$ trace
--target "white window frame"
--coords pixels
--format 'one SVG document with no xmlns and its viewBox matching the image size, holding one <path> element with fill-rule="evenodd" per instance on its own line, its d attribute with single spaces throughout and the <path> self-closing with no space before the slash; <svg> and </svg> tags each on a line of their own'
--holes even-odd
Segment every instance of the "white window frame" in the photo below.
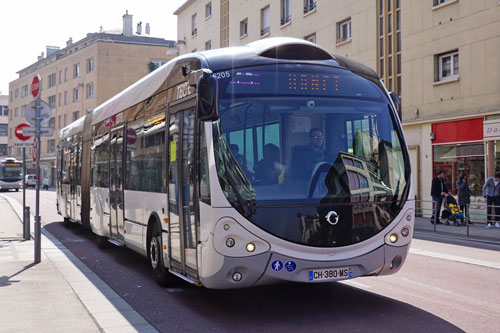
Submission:
<svg viewBox="0 0 500 333">
<path fill-rule="evenodd" d="M 312 43 L 316 44 L 316 33 L 314 33 L 309 35 L 305 37 L 304 38 L 304 39 Z"/>
<path fill-rule="evenodd" d="M 261 20 L 261 25 L 260 36 L 265 36 L 269 34 L 270 34 L 270 7 L 269 5 L 261 9 L 261 16 L 260 14 Z"/>
<path fill-rule="evenodd" d="M 205 50 L 210 50 L 212 49 L 211 44 L 211 40 L 210 40 L 206 42 L 205 43 Z"/>
<path fill-rule="evenodd" d="M 448 53 L 444 54 L 438 56 L 438 68 L 439 72 L 438 75 L 439 81 L 443 81 L 451 79 L 455 79 L 459 77 L 459 53 L 458 51 Z M 443 59 L 450 57 L 450 61 L 451 75 L 447 76 L 443 76 Z M 454 69 L 455 59 L 455 54 L 458 58 L 457 60 L 458 62 L 458 73 L 455 73 L 455 67 Z"/>
<path fill-rule="evenodd" d="M 74 71 L 73 72 L 73 77 L 75 78 L 80 77 L 80 64 L 78 63 L 73 66 Z"/>
<path fill-rule="evenodd" d="M 77 102 L 80 101 L 79 87 L 78 89 L 78 87 L 73 89 L 73 102 Z"/>
<path fill-rule="evenodd" d="M 48 76 L 48 88 L 54 87 L 57 83 L 56 78 L 56 73 L 53 73 Z"/>
<path fill-rule="evenodd" d="M 91 58 L 87 59 L 87 73 L 90 73 L 94 71 L 94 58 Z"/>
<path fill-rule="evenodd" d="M 23 87 L 22 85 L 21 97 L 23 98 L 27 96 L 28 96 L 28 85 L 24 85 Z"/>
<path fill-rule="evenodd" d="M 92 98 L 94 95 L 94 87 L 93 83 L 88 83 L 86 87 L 87 96 L 86 97 L 88 98 Z"/>
<path fill-rule="evenodd" d="M 304 14 L 306 14 L 310 12 L 312 12 L 317 9 L 316 8 L 317 4 L 316 5 L 316 0 L 304 0 Z"/>
<path fill-rule="evenodd" d="M 197 34 L 197 13 L 196 13 L 192 15 L 192 20 L 191 24 L 192 30 L 192 36 L 196 36 Z"/>
<path fill-rule="evenodd" d="M 248 18 L 243 19 L 245 20 L 240 21 L 240 37 L 243 37 L 248 35 Z"/>
<path fill-rule="evenodd" d="M 338 30 L 339 28 L 338 35 L 337 44 L 344 42 L 349 41 L 352 39 L 351 20 L 351 18 L 345 20 L 338 23 Z M 344 27 L 346 27 L 347 35 L 348 36 L 344 36 Z"/>
<path fill-rule="evenodd" d="M 205 5 L 205 18 L 207 19 L 211 17 L 212 15 L 212 6 L 211 2 L 210 2 Z"/>
<path fill-rule="evenodd" d="M 281 0 L 281 24 L 282 26 L 291 22 L 291 0 Z"/>
</svg>

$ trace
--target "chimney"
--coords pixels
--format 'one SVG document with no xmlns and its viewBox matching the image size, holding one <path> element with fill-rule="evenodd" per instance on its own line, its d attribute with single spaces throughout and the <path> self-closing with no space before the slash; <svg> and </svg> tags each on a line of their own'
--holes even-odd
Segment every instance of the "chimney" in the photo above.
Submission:
<svg viewBox="0 0 500 333">
<path fill-rule="evenodd" d="M 69 46 L 73 44 L 72 38 L 71 36 L 67 42 L 66 41 L 66 46 Z"/>
<path fill-rule="evenodd" d="M 137 25 L 137 35 L 141 35 L 142 33 L 142 22 L 139 22 Z"/>
<path fill-rule="evenodd" d="M 149 23 L 146 23 L 145 32 L 146 35 L 150 35 L 150 27 Z"/>
<path fill-rule="evenodd" d="M 126 14 L 124 15 L 123 16 L 123 29 L 122 34 L 125 36 L 132 36 L 133 34 L 132 19 L 132 15 L 130 15 L 128 14 L 128 10 L 126 10 Z"/>
<path fill-rule="evenodd" d="M 47 57 L 48 57 L 53 54 L 60 50 L 60 48 L 56 46 L 46 46 L 46 51 Z"/>
</svg>

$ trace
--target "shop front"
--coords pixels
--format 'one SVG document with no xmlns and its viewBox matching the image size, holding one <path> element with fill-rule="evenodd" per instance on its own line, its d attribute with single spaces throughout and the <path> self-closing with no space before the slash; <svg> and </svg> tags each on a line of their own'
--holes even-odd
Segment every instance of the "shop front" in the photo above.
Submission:
<svg viewBox="0 0 500 333">
<path fill-rule="evenodd" d="M 456 199 L 457 193 L 456 181 L 464 172 L 467 176 L 471 192 L 471 208 L 480 209 L 483 207 L 477 204 L 484 202 L 482 195 L 482 189 L 486 176 L 487 164 L 488 156 L 483 133 L 483 126 L 484 118 L 477 118 L 438 123 L 432 124 L 432 131 L 431 136 L 432 140 L 433 168 L 433 176 L 434 178 L 441 169 L 445 172 L 447 186 Z"/>
</svg>

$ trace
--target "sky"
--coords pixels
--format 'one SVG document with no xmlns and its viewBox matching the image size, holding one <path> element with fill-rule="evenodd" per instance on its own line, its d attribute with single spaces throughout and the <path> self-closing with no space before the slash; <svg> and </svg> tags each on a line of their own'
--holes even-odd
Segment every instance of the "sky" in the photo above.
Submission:
<svg viewBox="0 0 500 333">
<path fill-rule="evenodd" d="M 36 62 L 38 57 L 42 52 L 46 53 L 46 45 L 64 48 L 67 40 L 72 37 L 73 43 L 85 37 L 88 33 L 99 32 L 101 25 L 104 30 L 122 30 L 122 17 L 127 9 L 133 17 L 133 25 L 135 33 L 137 22 L 142 21 L 143 33 L 146 22 L 150 24 L 152 37 L 159 37 L 171 40 L 176 40 L 177 28 L 177 17 L 172 13 L 183 4 L 186 0 L 122 0 L 118 1 L 102 0 L 87 0 L 83 1 L 61 0 L 47 0 L 43 1 L 27 0 L 2 1 L 0 12 L 0 95 L 8 95 L 9 82 L 18 79 L 17 72 Z"/>
</svg>

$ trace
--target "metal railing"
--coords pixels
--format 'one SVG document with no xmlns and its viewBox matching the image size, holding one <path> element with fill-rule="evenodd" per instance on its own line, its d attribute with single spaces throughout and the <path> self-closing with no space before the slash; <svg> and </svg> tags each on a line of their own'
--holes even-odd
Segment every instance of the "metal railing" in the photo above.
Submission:
<svg viewBox="0 0 500 333">
<path fill-rule="evenodd" d="M 316 9 L 316 1 L 306 1 L 304 5 L 304 14 L 305 14 L 315 9 Z"/>
<path fill-rule="evenodd" d="M 267 28 L 261 29 L 261 36 L 263 36 L 269 33 L 270 31 L 270 27 L 265 27 Z"/>
<path fill-rule="evenodd" d="M 281 20 L 281 25 L 283 25 L 291 21 L 291 15 L 287 15 L 289 16 L 282 17 Z"/>
<path fill-rule="evenodd" d="M 449 207 L 445 207 L 447 201 L 443 199 L 443 203 L 440 212 L 440 216 L 441 224 L 436 224 L 431 219 L 434 212 L 434 203 L 430 200 L 416 200 L 416 214 L 415 230 L 426 231 L 430 231 L 438 233 L 457 235 L 463 237 L 479 239 L 500 244 L 500 228 L 496 226 L 496 222 L 500 226 L 500 213 L 496 214 L 496 210 L 500 211 L 500 206 L 488 205 L 483 202 L 477 201 L 467 205 L 465 212 L 462 212 L 463 217 L 458 213 L 453 213 Z M 491 207 L 491 214 L 487 214 L 487 207 Z M 492 228 L 487 228 L 489 222 Z M 444 216 L 442 211 L 447 211 Z"/>
</svg>

